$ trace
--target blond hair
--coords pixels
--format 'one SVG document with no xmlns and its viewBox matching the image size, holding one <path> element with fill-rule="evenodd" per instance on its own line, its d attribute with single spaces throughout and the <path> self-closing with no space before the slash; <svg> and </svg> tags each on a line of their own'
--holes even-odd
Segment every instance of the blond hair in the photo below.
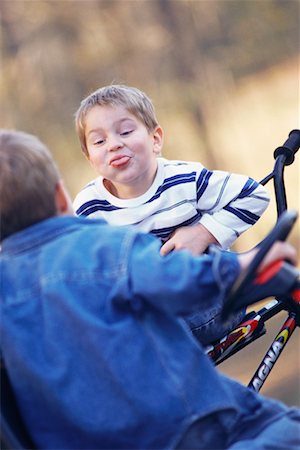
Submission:
<svg viewBox="0 0 300 450">
<path fill-rule="evenodd" d="M 88 112 L 95 106 L 123 106 L 146 126 L 148 132 L 152 132 L 158 125 L 153 104 L 149 97 L 143 92 L 136 88 L 124 85 L 110 85 L 98 89 L 87 97 L 81 102 L 80 106 L 75 115 L 75 123 L 82 151 L 88 156 L 88 151 L 85 136 L 85 119 Z"/>
<path fill-rule="evenodd" d="M 1 216 L 0 239 L 1 241 L 12 234 L 49 217 L 56 215 L 56 210 L 55 193 L 57 184 L 60 178 L 58 170 L 47 147 L 35 136 L 19 131 L 2 129 L 0 132 L 0 209 Z"/>
</svg>

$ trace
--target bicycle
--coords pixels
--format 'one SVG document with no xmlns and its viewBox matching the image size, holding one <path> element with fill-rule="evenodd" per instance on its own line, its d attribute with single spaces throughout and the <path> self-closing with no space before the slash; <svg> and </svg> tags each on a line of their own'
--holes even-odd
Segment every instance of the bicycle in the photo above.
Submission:
<svg viewBox="0 0 300 450">
<path fill-rule="evenodd" d="M 264 185 L 273 178 L 277 211 L 277 223 L 271 232 L 258 246 L 258 252 L 248 269 L 235 283 L 226 302 L 223 312 L 224 319 L 235 310 L 255 303 L 273 295 L 273 299 L 257 311 L 249 311 L 238 326 L 222 338 L 206 347 L 206 352 L 216 365 L 221 363 L 266 333 L 266 322 L 284 309 L 287 313 L 287 317 L 268 349 L 249 383 L 248 387 L 258 392 L 267 379 L 296 328 L 300 326 L 300 271 L 287 262 L 279 261 L 268 268 L 260 275 L 256 276 L 256 269 L 272 245 L 277 240 L 285 240 L 289 234 L 297 219 L 298 213 L 294 211 L 287 211 L 287 201 L 284 177 L 284 167 L 293 163 L 297 152 L 300 146 L 300 130 L 292 130 L 283 146 L 277 148 L 274 152 L 275 164 L 272 172 L 259 182 Z M 250 287 L 251 295 L 245 294 Z"/>
</svg>

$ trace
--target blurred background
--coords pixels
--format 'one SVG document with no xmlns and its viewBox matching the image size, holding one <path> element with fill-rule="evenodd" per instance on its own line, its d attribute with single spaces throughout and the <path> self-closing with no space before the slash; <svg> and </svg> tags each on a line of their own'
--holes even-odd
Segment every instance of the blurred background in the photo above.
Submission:
<svg viewBox="0 0 300 450">
<path fill-rule="evenodd" d="M 0 98 L 1 127 L 19 129 L 36 134 L 50 147 L 58 163 L 72 197 L 89 181 L 96 176 L 81 153 L 74 126 L 74 114 L 82 99 L 99 87 L 113 83 L 123 83 L 143 89 L 153 99 L 158 119 L 165 132 L 164 157 L 200 161 L 208 168 L 244 173 L 259 181 L 272 171 L 273 163 L 273 151 L 284 143 L 292 129 L 299 128 L 299 110 L 300 4 L 298 0 L 96 0 L 0 0 L 1 28 L 1 49 Z M 300 406 L 300 386 L 299 331 L 298 329 L 261 392 L 283 400 L 288 404 Z M 277 319 L 271 321 L 271 329 L 266 335 L 218 368 L 246 384 L 249 380 L 279 326 Z M 271 184 L 267 184 L 273 202 L 262 219 L 238 240 L 233 249 L 240 251 L 247 250 L 261 240 L 275 222 L 276 212 Z M 285 169 L 289 208 L 299 209 L 299 161 Z M 289 239 L 299 249 L 299 223 Z"/>
</svg>

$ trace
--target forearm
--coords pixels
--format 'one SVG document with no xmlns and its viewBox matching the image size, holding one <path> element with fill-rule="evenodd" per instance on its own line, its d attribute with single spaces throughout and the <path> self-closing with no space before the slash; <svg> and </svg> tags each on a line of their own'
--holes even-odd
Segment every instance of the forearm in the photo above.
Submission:
<svg viewBox="0 0 300 450">
<path fill-rule="evenodd" d="M 252 194 L 252 196 L 247 197 L 242 195 L 228 204 L 218 210 L 214 210 L 203 214 L 201 218 L 200 223 L 206 227 L 214 236 L 223 248 L 229 248 L 235 240 L 238 237 L 256 223 L 266 209 L 269 203 L 269 198 L 267 193 L 262 186 L 258 185 Z"/>
<path fill-rule="evenodd" d="M 200 223 L 191 226 L 181 227 L 176 230 L 166 243 L 162 246 L 160 251 L 161 255 L 165 256 L 172 251 L 177 250 L 181 250 L 185 249 L 190 251 L 194 255 L 200 255 L 207 249 L 209 245 L 214 244 L 219 244 L 218 240 L 215 237 L 206 227 Z"/>
</svg>

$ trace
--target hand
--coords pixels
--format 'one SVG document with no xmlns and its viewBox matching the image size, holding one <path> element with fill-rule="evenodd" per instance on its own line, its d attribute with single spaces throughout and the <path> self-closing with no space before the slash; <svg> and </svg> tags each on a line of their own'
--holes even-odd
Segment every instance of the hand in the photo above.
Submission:
<svg viewBox="0 0 300 450">
<path fill-rule="evenodd" d="M 207 248 L 211 244 L 218 244 L 218 242 L 212 234 L 201 224 L 181 227 L 176 230 L 169 239 L 161 248 L 160 252 L 162 256 L 166 255 L 170 252 L 174 250 L 178 250 L 185 249 L 189 250 L 192 254 L 196 256 L 202 254 Z"/>
<path fill-rule="evenodd" d="M 288 260 L 291 264 L 296 265 L 297 263 L 297 254 L 295 248 L 287 242 L 283 242 L 277 241 L 271 248 L 259 266 L 257 271 L 258 273 L 264 270 L 268 266 L 278 260 Z M 258 249 L 254 249 L 246 253 L 238 256 L 242 271 L 245 270 L 248 266 L 258 251 Z"/>
</svg>

